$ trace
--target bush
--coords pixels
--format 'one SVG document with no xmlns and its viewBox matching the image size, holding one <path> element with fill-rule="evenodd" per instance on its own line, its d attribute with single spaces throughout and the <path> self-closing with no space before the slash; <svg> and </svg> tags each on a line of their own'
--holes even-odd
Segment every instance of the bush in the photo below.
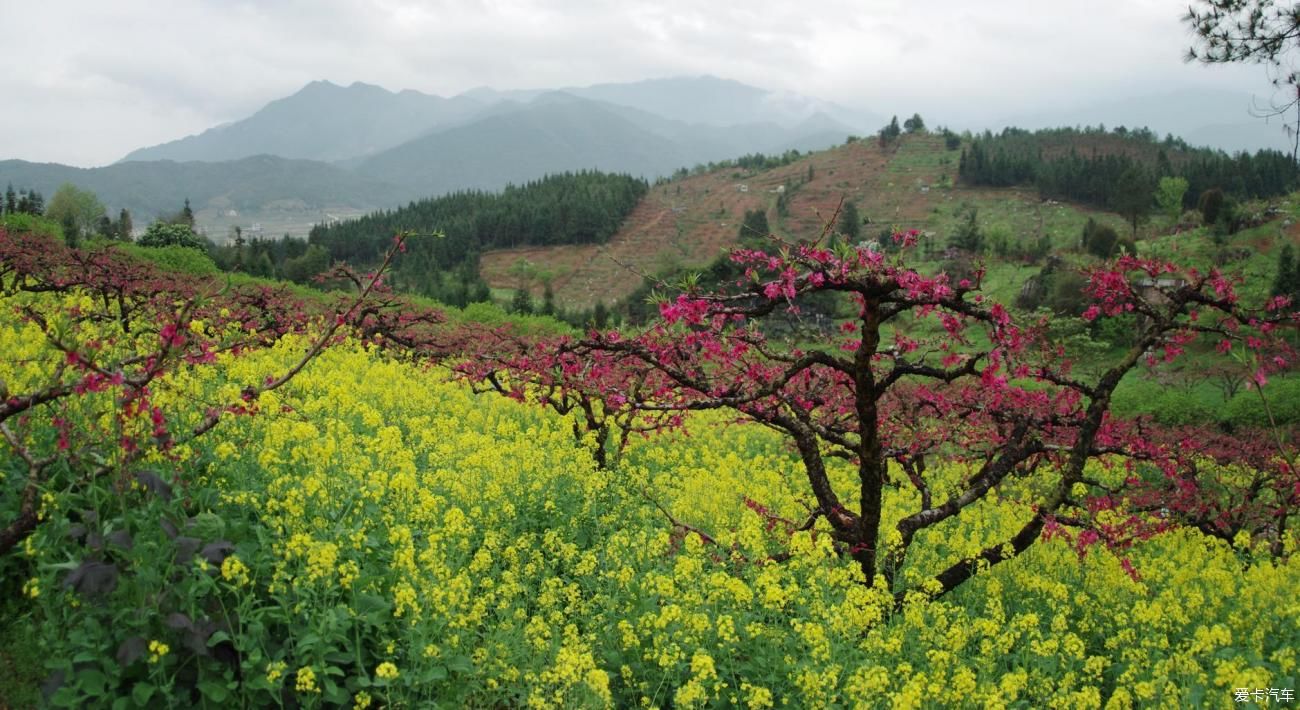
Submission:
<svg viewBox="0 0 1300 710">
<path fill-rule="evenodd" d="M 1273 380 L 1262 389 L 1277 426 L 1286 426 L 1300 423 L 1300 379 Z M 1237 426 L 1247 426 L 1266 427 L 1270 425 L 1268 415 L 1258 392 L 1252 388 L 1242 390 L 1235 395 L 1220 412 L 1218 418 L 1220 422 Z"/>
<path fill-rule="evenodd" d="M 0 216 L 0 226 L 11 233 L 32 233 L 55 238 L 62 242 L 64 238 L 62 227 L 57 222 L 39 216 L 21 212 L 13 212 Z"/>
<path fill-rule="evenodd" d="M 1176 426 L 1195 426 L 1214 420 L 1216 412 L 1192 391 L 1183 389 L 1163 388 L 1163 390 L 1155 399 L 1152 406 L 1152 413 L 1157 421 L 1162 424 Z"/>
<path fill-rule="evenodd" d="M 330 267 L 330 254 L 324 247 L 314 244 L 309 246 L 306 252 L 301 256 L 284 260 L 282 271 L 285 278 L 296 283 L 305 283 Z"/>
<path fill-rule="evenodd" d="M 1054 274 L 1049 285 L 1045 305 L 1057 314 L 1077 316 L 1082 314 L 1088 303 L 1088 299 L 1084 293 L 1084 289 L 1087 284 L 1087 279 L 1081 274 L 1072 270 L 1064 270 Z"/>
<path fill-rule="evenodd" d="M 1213 224 L 1218 221 L 1219 215 L 1224 203 L 1224 194 L 1222 190 L 1218 188 L 1213 188 L 1203 192 L 1200 196 L 1198 200 L 1197 206 L 1202 215 L 1203 222 L 1206 224 Z"/>
<path fill-rule="evenodd" d="M 1117 232 L 1111 227 L 1097 223 L 1094 219 L 1090 218 L 1083 228 L 1081 244 L 1088 253 L 1103 259 L 1109 258 L 1115 254 L 1119 238 Z"/>
<path fill-rule="evenodd" d="M 205 245 L 202 239 L 187 225 L 158 222 L 154 222 L 146 231 L 136 243 L 141 246 L 148 247 L 155 247 L 177 246 L 194 249 L 205 250 Z"/>
<path fill-rule="evenodd" d="M 129 254 L 154 263 L 169 271 L 195 275 L 211 275 L 219 272 L 217 265 L 207 254 L 190 247 L 175 245 L 152 247 L 137 245 L 122 244 L 117 247 Z"/>
</svg>

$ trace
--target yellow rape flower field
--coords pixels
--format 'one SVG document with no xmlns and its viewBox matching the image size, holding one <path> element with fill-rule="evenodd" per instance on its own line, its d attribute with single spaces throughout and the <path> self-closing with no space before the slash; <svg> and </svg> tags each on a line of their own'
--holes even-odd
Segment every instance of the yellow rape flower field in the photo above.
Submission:
<svg viewBox="0 0 1300 710">
<path fill-rule="evenodd" d="M 935 707 L 1040 708 L 1233 707 L 1237 688 L 1296 688 L 1300 650 L 1300 564 L 1293 553 L 1278 563 L 1243 539 L 1234 548 L 1190 530 L 1161 535 L 1129 551 L 1136 580 L 1104 549 L 1081 557 L 1061 540 L 1046 541 L 936 601 L 915 597 L 895 613 L 890 595 L 864 582 L 857 564 L 834 553 L 828 536 L 813 530 L 788 536 L 745 500 L 792 521 L 806 516 L 799 460 L 775 434 L 716 415 L 693 415 L 682 432 L 639 438 L 607 472 L 574 442 L 571 422 L 539 406 L 474 393 L 446 370 L 405 362 L 353 341 L 327 349 L 285 388 L 261 395 L 256 416 L 229 415 L 211 435 L 148 466 L 176 485 L 174 501 L 143 495 L 134 484 L 97 500 L 73 486 L 54 490 L 25 558 L 32 577 L 23 584 L 51 671 L 82 679 L 48 699 L 52 704 L 330 707 L 744 708 Z M 155 386 L 154 402 L 192 426 L 204 407 L 240 402 L 239 383 L 259 381 L 297 359 L 310 341 L 289 336 L 270 349 L 182 370 Z M 904 574 L 921 580 L 940 563 L 920 551 L 972 552 L 1022 523 L 1028 513 L 992 498 L 974 513 L 931 532 Z M 130 550 L 103 543 L 124 570 L 104 603 L 88 603 L 66 584 L 69 538 L 125 525 L 133 536 Z M 5 362 L 37 359 L 28 325 L 0 325 Z M 671 524 L 664 512 L 716 538 L 716 545 Z M 9 383 L 42 373 L 5 366 Z M 179 564 L 181 540 L 191 540 L 193 560 Z M 902 515 L 904 491 L 891 492 L 893 515 Z"/>
</svg>

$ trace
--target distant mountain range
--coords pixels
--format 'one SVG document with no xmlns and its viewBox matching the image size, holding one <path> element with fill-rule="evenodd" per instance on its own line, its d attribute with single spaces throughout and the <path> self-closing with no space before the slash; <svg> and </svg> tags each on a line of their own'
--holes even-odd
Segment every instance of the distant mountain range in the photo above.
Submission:
<svg viewBox="0 0 1300 710">
<path fill-rule="evenodd" d="M 249 117 L 170 142 L 138 149 L 111 166 L 88 169 L 15 161 L 0 162 L 0 182 L 51 193 L 64 181 L 95 191 L 110 210 L 129 208 L 139 223 L 176 210 L 188 196 L 202 226 L 219 236 L 230 226 L 263 220 L 301 233 L 312 224 L 342 214 L 400 205 L 412 199 L 463 189 L 494 189 L 561 171 L 594 168 L 655 178 L 680 168 L 755 152 L 822 149 L 884 122 L 880 116 L 863 114 L 817 99 L 778 93 L 711 76 L 538 91 L 498 91 L 482 87 L 448 99 L 409 90 L 395 92 L 361 82 L 346 86 L 316 80 L 290 96 L 273 101 Z"/>
<path fill-rule="evenodd" d="M 209 129 L 200 134 L 132 151 L 122 161 L 229 161 L 260 154 L 289 158 L 333 162 L 378 152 L 422 135 L 441 126 L 470 118 L 487 107 L 484 102 L 466 97 L 444 98 L 411 91 L 391 92 L 377 86 L 359 83 L 344 88 L 326 81 L 314 81 L 291 96 L 273 101 L 248 118 Z"/>
<path fill-rule="evenodd" d="M 494 189 L 561 171 L 594 168 L 654 178 L 684 167 L 759 152 L 768 154 L 819 149 L 842 143 L 848 134 L 870 135 L 889 119 L 813 98 L 769 91 L 734 81 L 705 76 L 546 90 L 501 91 L 482 87 L 448 98 L 407 90 L 395 92 L 361 82 L 346 86 L 315 80 L 292 95 L 271 102 L 249 117 L 173 141 L 138 149 L 111 166 L 86 169 L 13 160 L 0 162 L 0 183 L 39 190 L 48 197 L 65 181 L 94 191 L 111 211 L 130 209 L 138 225 L 176 210 L 189 198 L 202 228 L 217 237 L 233 226 L 261 224 L 272 237 L 286 231 L 301 235 L 314 224 L 461 189 Z M 1250 96 L 1175 92 L 1011 117 L 990 126 L 1129 125 L 1177 135 L 1191 142 L 1230 150 L 1288 147 L 1277 120 L 1269 124 L 1248 115 Z"/>
</svg>

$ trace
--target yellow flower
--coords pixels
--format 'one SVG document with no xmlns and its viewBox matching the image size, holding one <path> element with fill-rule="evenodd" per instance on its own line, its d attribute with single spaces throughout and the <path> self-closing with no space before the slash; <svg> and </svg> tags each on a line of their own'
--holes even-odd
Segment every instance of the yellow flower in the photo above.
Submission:
<svg viewBox="0 0 1300 710">
<path fill-rule="evenodd" d="M 704 687 L 698 680 L 692 679 L 680 687 L 674 694 L 674 705 L 678 707 L 693 707 L 703 705 L 708 699 L 708 694 Z"/>
<path fill-rule="evenodd" d="M 354 710 L 364 710 L 370 706 L 373 698 L 365 691 L 360 691 L 354 698 L 354 704 L 353 706 Z"/>
<path fill-rule="evenodd" d="M 375 670 L 375 675 L 379 678 L 386 680 L 396 679 L 399 674 L 397 667 L 391 662 L 386 661 L 379 664 Z"/>
<path fill-rule="evenodd" d="M 41 592 L 40 587 L 40 582 L 38 578 L 31 578 L 25 582 L 22 588 L 23 594 L 30 598 L 35 598 L 39 597 Z"/>
<path fill-rule="evenodd" d="M 774 700 L 773 693 L 767 688 L 760 686 L 755 686 L 746 682 L 741 684 L 741 690 L 745 693 L 747 706 L 752 710 L 756 710 L 774 707 Z"/>
<path fill-rule="evenodd" d="M 236 555 L 230 555 L 222 562 L 221 569 L 221 574 L 224 579 L 237 587 L 245 586 L 250 583 L 249 569 Z"/>
<path fill-rule="evenodd" d="M 166 644 L 156 640 L 150 640 L 148 647 L 150 655 L 148 661 L 152 664 L 156 664 L 165 656 L 169 653 L 170 647 Z"/>
<path fill-rule="evenodd" d="M 273 661 L 267 664 L 266 673 L 266 678 L 269 683 L 274 684 L 282 677 L 283 673 L 287 668 L 287 664 L 282 661 Z"/>
<path fill-rule="evenodd" d="M 315 674 L 312 668 L 308 666 L 304 666 L 298 670 L 296 678 L 296 691 L 304 693 L 317 693 L 321 692 L 318 686 L 317 687 Z"/>
</svg>

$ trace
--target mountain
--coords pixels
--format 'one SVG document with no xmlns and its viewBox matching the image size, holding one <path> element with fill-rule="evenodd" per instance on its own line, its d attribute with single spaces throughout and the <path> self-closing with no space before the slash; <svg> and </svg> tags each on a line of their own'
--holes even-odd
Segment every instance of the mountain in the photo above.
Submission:
<svg viewBox="0 0 1300 710">
<path fill-rule="evenodd" d="M 788 128 L 771 121 L 743 123 L 721 126 L 670 119 L 649 111 L 601 101 L 591 101 L 600 109 L 624 119 L 643 129 L 676 143 L 691 159 L 693 164 L 724 160 L 755 152 L 767 154 L 784 152 L 791 149 L 816 150 L 842 143 L 855 129 L 820 113 Z"/>
<path fill-rule="evenodd" d="M 596 168 L 608 172 L 624 172 L 649 178 L 668 175 L 677 169 L 756 152 L 779 153 L 797 147 L 802 150 L 819 149 L 843 142 L 851 129 L 820 113 L 789 128 L 771 122 L 741 124 L 725 127 L 672 120 L 644 110 L 578 97 L 564 90 L 538 95 L 525 104 L 510 99 L 489 107 L 476 119 L 451 128 L 437 131 L 352 164 L 362 175 L 399 184 L 429 196 L 459 189 L 496 189 L 558 172 Z"/>
<path fill-rule="evenodd" d="M 465 120 L 482 110 L 486 104 L 470 97 L 443 98 L 410 90 L 391 92 L 381 87 L 357 82 L 345 88 L 326 81 L 315 81 L 292 95 L 272 102 L 248 118 L 213 128 L 200 134 L 131 152 L 122 161 L 174 160 L 179 161 L 226 161 L 262 154 L 298 159 L 336 161 L 380 152 L 442 126 Z"/>
<path fill-rule="evenodd" d="M 421 137 L 361 161 L 355 168 L 359 174 L 404 185 L 428 196 L 460 189 L 494 189 L 558 172 L 597 168 L 606 171 L 648 176 L 663 175 L 692 162 L 692 152 L 676 142 L 636 124 L 607 107 L 560 92 L 540 96 L 516 109 Z"/>
<path fill-rule="evenodd" d="M 139 225 L 156 217 L 178 211 L 187 198 L 199 215 L 223 213 L 302 212 L 309 224 L 322 218 L 315 215 L 329 208 L 364 210 L 401 203 L 415 196 L 411 191 L 325 163 L 262 155 L 234 161 L 218 162 L 133 161 L 89 169 L 16 160 L 0 161 L 0 183 L 39 190 L 48 199 L 65 181 L 94 192 L 112 213 L 122 208 L 129 209 Z"/>
<path fill-rule="evenodd" d="M 860 114 L 835 104 L 790 93 L 774 92 L 730 80 L 709 76 L 654 79 L 629 83 L 600 84 L 587 87 L 564 89 L 568 94 L 642 110 L 685 123 L 721 126 L 770 122 L 787 127 L 793 127 L 819 113 L 851 127 L 849 132 L 860 132 L 885 122 L 880 117 L 869 114 Z"/>
<path fill-rule="evenodd" d="M 357 83 L 344 87 L 325 81 L 314 81 L 289 97 L 273 101 L 250 117 L 207 130 L 201 134 L 130 152 L 123 160 L 226 161 L 261 154 L 357 165 L 369 157 L 423 136 L 479 120 L 523 110 L 556 92 L 547 90 L 497 90 L 481 87 L 447 99 L 410 90 L 391 92 L 379 86 Z M 876 122 L 874 117 L 863 117 L 830 103 L 790 94 L 779 94 L 733 81 L 707 77 L 654 80 L 563 89 L 567 95 L 639 112 L 638 125 L 667 121 L 678 124 L 653 133 L 707 149 L 705 155 L 692 151 L 685 162 L 706 162 L 742 152 L 767 151 L 801 145 L 810 147 L 809 135 L 818 135 L 817 148 L 829 145 Z M 813 119 L 835 127 L 809 131 L 805 123 Z"/>
<path fill-rule="evenodd" d="M 188 197 L 203 228 L 218 236 L 233 226 L 261 221 L 300 235 L 315 223 L 362 210 L 393 207 L 411 199 L 467 189 L 494 189 L 560 172 L 593 168 L 655 178 L 682 168 L 758 152 L 767 154 L 827 148 L 874 121 L 827 102 L 775 92 L 709 76 L 589 86 L 558 91 L 475 89 L 449 99 L 409 90 L 396 92 L 362 82 L 346 86 L 315 80 L 292 95 L 271 102 L 250 116 L 179 140 L 131 151 L 122 161 L 104 168 L 82 169 L 11 161 L 0 174 L 0 179 L 51 194 L 64 180 L 93 191 L 112 209 L 127 207 L 140 221 L 174 211 Z"/>
</svg>

